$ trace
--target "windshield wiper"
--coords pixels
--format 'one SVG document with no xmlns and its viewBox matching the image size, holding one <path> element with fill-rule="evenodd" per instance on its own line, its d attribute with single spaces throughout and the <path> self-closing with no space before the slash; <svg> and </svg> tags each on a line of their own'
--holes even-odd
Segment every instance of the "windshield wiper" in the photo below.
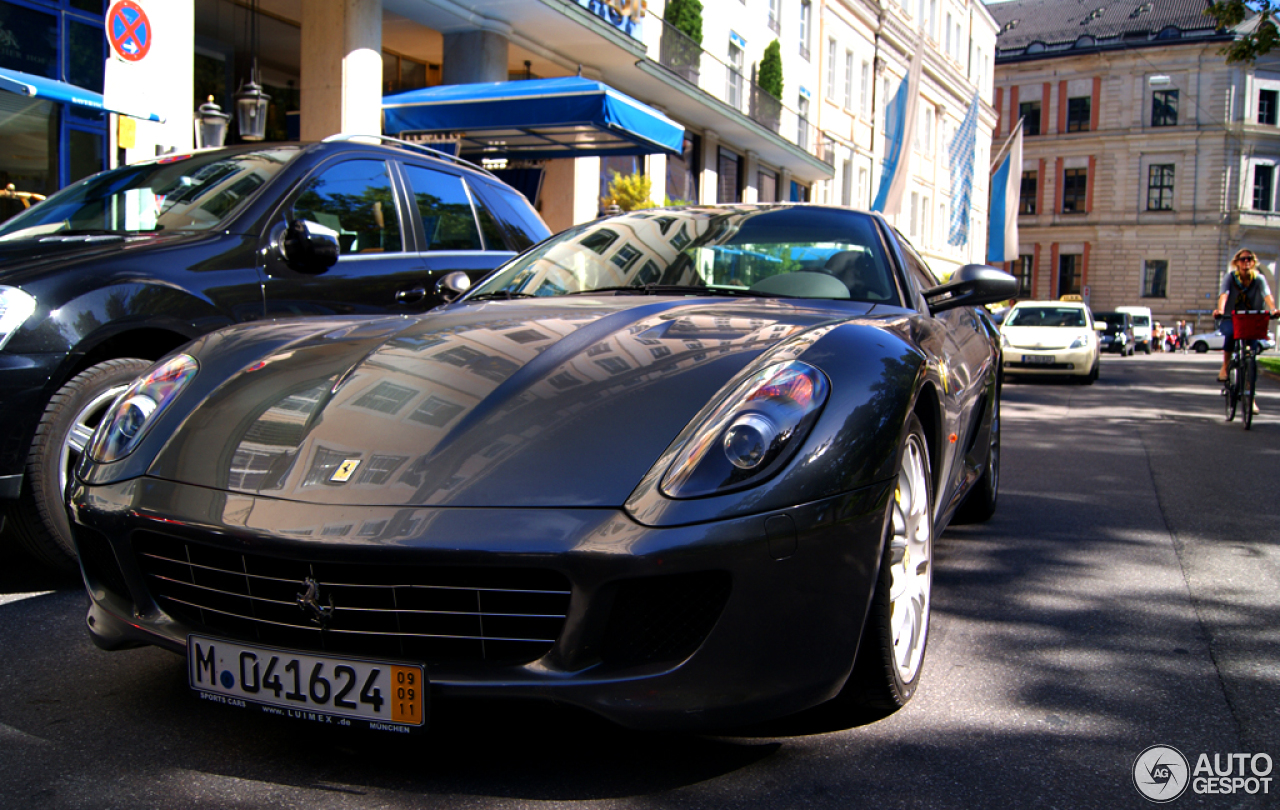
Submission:
<svg viewBox="0 0 1280 810">
<path fill-rule="evenodd" d="M 498 300 L 507 300 L 539 297 L 532 294 L 512 291 L 508 290 L 499 290 L 491 292 L 481 293 L 466 298 L 465 301 Z"/>
<path fill-rule="evenodd" d="M 683 285 L 644 284 L 646 285 L 615 286 L 596 288 L 566 293 L 566 295 L 586 295 L 604 293 L 644 295 L 673 295 L 770 297 L 770 294 L 746 289 L 706 287 Z"/>
</svg>

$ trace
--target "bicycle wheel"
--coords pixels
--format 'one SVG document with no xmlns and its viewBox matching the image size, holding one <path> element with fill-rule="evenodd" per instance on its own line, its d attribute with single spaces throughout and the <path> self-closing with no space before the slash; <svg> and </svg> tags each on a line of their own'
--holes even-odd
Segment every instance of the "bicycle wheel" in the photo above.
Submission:
<svg viewBox="0 0 1280 810">
<path fill-rule="evenodd" d="M 1227 379 L 1223 384 L 1223 396 L 1226 409 L 1226 421 L 1233 421 L 1235 416 L 1239 394 L 1238 389 L 1238 376 L 1236 363 L 1234 357 L 1227 370 Z"/>
<path fill-rule="evenodd" d="M 1243 392 L 1241 398 L 1242 418 L 1244 430 L 1250 430 L 1253 416 L 1253 408 L 1257 369 L 1256 359 L 1251 353 L 1246 356 L 1242 384 Z"/>
</svg>

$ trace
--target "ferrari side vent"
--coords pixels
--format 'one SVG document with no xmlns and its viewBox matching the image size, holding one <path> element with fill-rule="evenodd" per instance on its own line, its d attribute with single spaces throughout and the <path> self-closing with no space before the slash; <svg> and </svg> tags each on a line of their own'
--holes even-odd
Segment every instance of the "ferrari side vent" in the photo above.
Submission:
<svg viewBox="0 0 1280 810">
<path fill-rule="evenodd" d="M 157 533 L 136 532 L 133 540 L 138 562 L 154 600 L 169 615 L 198 631 L 242 641 L 301 650 L 425 661 L 429 664 L 449 662 L 525 663 L 547 654 L 562 630 L 570 603 L 570 585 L 564 574 L 546 569 L 464 566 L 383 565 L 279 558 L 204 545 Z"/>
<path fill-rule="evenodd" d="M 601 648 L 600 658 L 609 665 L 627 666 L 662 662 L 677 662 L 686 658 L 698 648 L 711 630 L 727 602 L 731 589 L 731 578 L 727 572 L 712 571 L 625 580 L 620 583 Z"/>
</svg>

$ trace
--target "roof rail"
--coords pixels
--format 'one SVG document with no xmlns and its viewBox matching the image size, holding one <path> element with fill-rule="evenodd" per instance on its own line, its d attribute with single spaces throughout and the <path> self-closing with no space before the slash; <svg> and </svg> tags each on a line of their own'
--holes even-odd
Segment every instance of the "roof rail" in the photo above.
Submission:
<svg viewBox="0 0 1280 810">
<path fill-rule="evenodd" d="M 499 180 L 490 170 L 466 160 L 457 155 L 450 154 L 418 143 L 408 141 L 390 136 L 359 133 L 339 133 L 323 138 L 321 143 L 355 141 L 361 139 L 367 139 L 417 150 L 436 158 L 446 160 L 480 172 L 496 180 Z"/>
</svg>

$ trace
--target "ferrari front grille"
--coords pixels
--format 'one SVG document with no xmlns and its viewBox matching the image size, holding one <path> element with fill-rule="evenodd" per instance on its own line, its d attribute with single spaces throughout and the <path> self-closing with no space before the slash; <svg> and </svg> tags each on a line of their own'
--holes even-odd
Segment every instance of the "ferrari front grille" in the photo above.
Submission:
<svg viewBox="0 0 1280 810">
<path fill-rule="evenodd" d="M 563 573 L 543 569 L 470 566 L 381 565 L 297 560 L 216 548 L 153 532 L 137 532 L 133 539 L 135 554 L 154 601 L 166 613 L 197 631 L 236 640 L 300 650 L 417 660 L 430 663 L 455 662 L 524 663 L 545 656 L 561 632 L 569 609 L 570 585 Z"/>
</svg>

